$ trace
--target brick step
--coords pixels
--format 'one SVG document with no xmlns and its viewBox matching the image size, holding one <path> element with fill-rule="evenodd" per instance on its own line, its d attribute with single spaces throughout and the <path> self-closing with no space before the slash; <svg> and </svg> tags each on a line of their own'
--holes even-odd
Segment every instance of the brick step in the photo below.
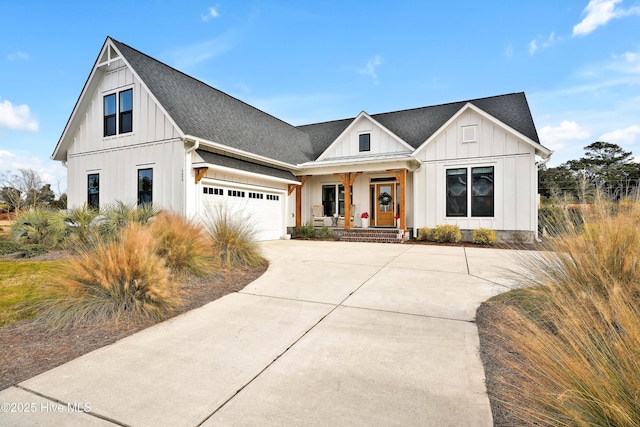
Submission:
<svg viewBox="0 0 640 427">
<path fill-rule="evenodd" d="M 357 229 L 345 230 L 340 240 L 350 242 L 360 242 L 383 243 L 402 243 L 402 239 L 397 239 L 398 229 L 382 229 L 368 228 L 366 229 Z"/>
</svg>

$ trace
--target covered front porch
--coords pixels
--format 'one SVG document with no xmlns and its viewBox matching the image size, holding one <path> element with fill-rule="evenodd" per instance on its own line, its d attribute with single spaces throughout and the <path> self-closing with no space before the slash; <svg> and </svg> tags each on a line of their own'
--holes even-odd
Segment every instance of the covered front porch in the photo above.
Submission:
<svg viewBox="0 0 640 427">
<path fill-rule="evenodd" d="M 289 185 L 289 190 L 291 211 L 290 218 L 296 220 L 290 222 L 290 226 L 298 228 L 311 223 L 316 227 L 327 227 L 337 230 L 347 230 L 365 228 L 389 229 L 405 231 L 412 226 L 412 174 L 408 167 L 399 167 L 374 170 L 346 171 L 333 172 L 329 171 L 317 171 L 313 174 L 298 175 L 300 183 Z"/>
</svg>

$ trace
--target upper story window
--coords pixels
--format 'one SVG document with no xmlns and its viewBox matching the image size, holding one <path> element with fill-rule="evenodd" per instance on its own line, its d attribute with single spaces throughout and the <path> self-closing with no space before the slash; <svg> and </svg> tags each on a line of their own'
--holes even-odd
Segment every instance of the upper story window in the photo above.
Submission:
<svg viewBox="0 0 640 427">
<path fill-rule="evenodd" d="M 119 96 L 120 106 L 119 110 L 120 112 L 119 116 L 120 122 L 120 133 L 125 133 L 132 132 L 132 114 L 133 104 L 132 89 L 120 92 Z"/>
<path fill-rule="evenodd" d="M 133 96 L 133 90 L 129 89 L 120 92 L 117 94 L 115 93 L 104 96 L 104 124 L 103 135 L 106 137 L 116 135 L 116 133 L 128 133 L 132 132 Z"/>
<path fill-rule="evenodd" d="M 111 136 L 116 134 L 116 94 L 112 94 L 104 97 L 104 136 Z"/>
<path fill-rule="evenodd" d="M 359 151 L 362 152 L 366 152 L 370 151 L 370 136 L 369 132 L 364 134 L 360 134 L 359 137 Z"/>
</svg>

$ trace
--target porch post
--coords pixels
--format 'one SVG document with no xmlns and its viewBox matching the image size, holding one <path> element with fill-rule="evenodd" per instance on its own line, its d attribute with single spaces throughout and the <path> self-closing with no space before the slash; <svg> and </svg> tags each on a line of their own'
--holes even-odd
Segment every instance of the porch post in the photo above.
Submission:
<svg viewBox="0 0 640 427">
<path fill-rule="evenodd" d="M 300 184 L 289 184 L 288 191 L 289 196 L 295 188 L 296 196 L 296 228 L 302 227 L 302 189 L 307 180 L 311 177 L 309 174 L 305 176 L 295 176 L 300 180 Z"/>
<path fill-rule="evenodd" d="M 358 176 L 362 174 L 362 172 L 356 172 L 354 173 L 346 172 L 343 177 L 340 173 L 334 173 L 333 175 L 339 178 L 343 185 L 345 189 L 345 201 L 344 199 L 345 207 L 345 223 L 344 228 L 348 230 L 351 228 L 350 222 L 351 196 L 351 187 L 353 183 Z"/>
<path fill-rule="evenodd" d="M 395 170 L 387 170 L 387 172 L 393 174 L 396 178 L 400 186 L 400 204 L 399 221 L 398 228 L 404 231 L 407 229 L 406 220 L 406 178 L 407 170 L 405 167 L 404 169 L 400 169 L 398 174 Z"/>
</svg>

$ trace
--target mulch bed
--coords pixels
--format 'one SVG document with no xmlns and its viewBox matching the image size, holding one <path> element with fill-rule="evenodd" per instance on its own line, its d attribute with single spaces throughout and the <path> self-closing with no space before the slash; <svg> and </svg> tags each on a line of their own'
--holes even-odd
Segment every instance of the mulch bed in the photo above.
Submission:
<svg viewBox="0 0 640 427">
<path fill-rule="evenodd" d="M 30 321 L 22 321 L 0 328 L 0 391 L 101 347 L 108 345 L 154 324 L 153 320 L 134 322 L 121 320 L 119 323 L 105 322 L 89 326 L 75 327 L 57 331 L 52 331 L 45 325 Z M 204 277 L 188 277 L 184 286 L 183 302 L 175 315 L 200 307 L 227 294 L 239 291 L 264 273 L 266 265 L 262 267 L 239 269 L 231 271 L 216 271 Z M 54 259 L 60 255 L 51 254 L 31 259 Z"/>
<path fill-rule="evenodd" d="M 504 363 L 506 357 L 512 357 L 516 349 L 510 349 L 504 348 L 505 342 L 497 336 L 496 327 L 503 319 L 500 309 L 503 305 L 490 300 L 482 303 L 476 312 L 476 320 L 480 341 L 480 355 L 485 371 L 485 381 L 493 415 L 494 427 L 511 427 L 519 425 L 520 421 L 515 418 L 508 407 L 508 402 L 498 399 L 509 395 L 509 393 L 502 390 L 503 385 L 500 380 L 506 378 L 515 378 L 520 375 Z"/>
</svg>

